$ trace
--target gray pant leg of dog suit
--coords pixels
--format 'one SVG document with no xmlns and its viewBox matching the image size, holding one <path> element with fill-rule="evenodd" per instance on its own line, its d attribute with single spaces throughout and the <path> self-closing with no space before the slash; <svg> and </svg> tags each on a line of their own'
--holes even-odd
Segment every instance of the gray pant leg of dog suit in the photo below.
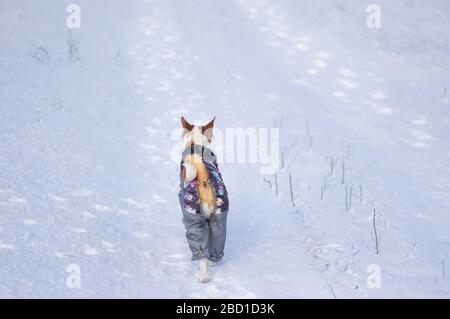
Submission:
<svg viewBox="0 0 450 319">
<path fill-rule="evenodd" d="M 209 230 L 208 251 L 209 255 L 208 259 L 214 262 L 217 262 L 223 257 L 226 238 L 227 214 L 228 214 L 227 210 L 218 214 L 214 214 L 211 218 L 209 222 Z"/>
<path fill-rule="evenodd" d="M 203 215 L 189 213 L 182 209 L 183 215 L 183 221 L 186 231 L 186 236 L 192 255 L 192 260 L 197 260 L 203 258 L 207 258 L 213 262 L 217 262 L 223 257 L 226 237 L 227 211 L 220 213 L 222 214 L 213 215 L 210 220 L 206 219 Z M 182 197 L 180 194 L 180 201 L 182 204 Z"/>
</svg>

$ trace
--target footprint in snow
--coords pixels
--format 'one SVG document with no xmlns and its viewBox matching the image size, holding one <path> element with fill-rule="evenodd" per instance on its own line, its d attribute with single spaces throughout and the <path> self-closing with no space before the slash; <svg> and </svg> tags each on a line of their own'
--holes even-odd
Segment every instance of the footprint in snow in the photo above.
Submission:
<svg viewBox="0 0 450 319">
<path fill-rule="evenodd" d="M 311 68 L 307 70 L 306 69 L 306 73 L 310 75 L 316 75 L 319 71 L 317 69 Z"/>
<path fill-rule="evenodd" d="M 154 194 L 153 193 L 152 198 L 155 203 L 165 203 L 165 200 L 161 198 L 162 197 L 156 194 Z"/>
<path fill-rule="evenodd" d="M 355 82 L 349 80 L 345 78 L 339 78 L 337 82 L 345 88 L 351 90 L 357 89 L 358 88 L 358 84 Z"/>
<path fill-rule="evenodd" d="M 180 259 L 184 259 L 186 256 L 182 254 L 173 254 L 168 256 L 171 258 Z"/>
<path fill-rule="evenodd" d="M 127 216 L 131 214 L 131 212 L 127 210 L 123 209 L 118 209 L 117 213 L 120 215 Z"/>
<path fill-rule="evenodd" d="M 262 279 L 272 282 L 277 283 L 282 283 L 286 281 L 285 278 L 284 278 L 278 274 L 270 273 L 260 276 L 262 277 Z"/>
<path fill-rule="evenodd" d="M 0 251 L 5 250 L 14 250 L 15 248 L 15 246 L 10 244 L 8 244 L 0 243 Z"/>
<path fill-rule="evenodd" d="M 153 124 L 157 126 L 161 126 L 162 125 L 161 121 L 158 117 L 154 117 L 152 121 Z"/>
<path fill-rule="evenodd" d="M 148 209 L 149 207 L 149 205 L 144 203 L 139 202 L 131 198 L 124 198 L 123 201 L 132 206 L 139 209 Z"/>
<path fill-rule="evenodd" d="M 38 223 L 37 221 L 30 219 L 24 219 L 23 222 L 24 225 L 30 226 L 37 225 Z"/>
<path fill-rule="evenodd" d="M 386 96 L 385 92 L 381 89 L 377 89 L 369 93 L 370 97 L 375 100 L 382 100 L 386 98 Z"/>
<path fill-rule="evenodd" d="M 83 246 L 83 250 L 84 254 L 91 256 L 94 256 L 98 254 L 98 250 L 93 247 L 87 244 Z"/>
<path fill-rule="evenodd" d="M 156 150 L 156 146 L 155 145 L 143 143 L 142 145 L 141 143 L 142 148 L 143 148 L 149 151 L 153 151 Z"/>
<path fill-rule="evenodd" d="M 82 228 L 72 228 L 72 231 L 75 233 L 79 234 L 83 233 L 87 233 L 87 230 Z"/>
<path fill-rule="evenodd" d="M 8 200 L 8 204 L 15 205 L 23 204 L 27 202 L 27 200 L 25 198 L 16 196 L 11 196 Z"/>
<path fill-rule="evenodd" d="M 152 136 L 156 135 L 158 131 L 156 129 L 152 128 L 146 128 L 147 133 L 151 136 Z"/>
<path fill-rule="evenodd" d="M 119 270 L 114 270 L 113 272 L 117 275 L 124 278 L 130 278 L 133 277 L 129 274 L 125 272 L 117 271 Z"/>
<path fill-rule="evenodd" d="M 109 242 L 105 240 L 100 241 L 102 242 L 102 245 L 108 248 L 112 248 L 115 246 Z"/>
<path fill-rule="evenodd" d="M 136 237 L 142 239 L 148 238 L 149 236 L 149 234 L 145 232 L 141 231 L 134 231 L 132 234 Z"/>
<path fill-rule="evenodd" d="M 55 252 L 54 255 L 59 258 L 75 258 L 76 256 L 72 254 L 70 254 L 59 252 Z"/>
<path fill-rule="evenodd" d="M 150 156 L 149 158 L 151 163 L 154 164 L 158 162 L 162 161 L 162 158 L 158 156 Z"/>
<path fill-rule="evenodd" d="M 325 69 L 327 66 L 326 62 L 320 59 L 317 59 L 313 61 L 314 66 L 320 69 Z"/>
<path fill-rule="evenodd" d="M 115 253 L 116 251 L 113 244 L 105 240 L 102 240 L 101 242 L 107 252 L 111 253 Z"/>
<path fill-rule="evenodd" d="M 71 193 L 72 196 L 80 198 L 87 197 L 89 197 L 93 195 L 94 194 L 90 191 L 86 189 L 80 189 L 82 190 L 78 190 Z"/>
<path fill-rule="evenodd" d="M 111 212 L 112 210 L 112 208 L 110 206 L 98 204 L 96 204 L 92 207 L 97 210 L 101 212 Z"/>
<path fill-rule="evenodd" d="M 331 57 L 331 53 L 330 53 L 326 51 L 321 50 L 316 52 L 316 56 L 320 58 L 321 59 L 325 60 L 330 58 Z"/>
<path fill-rule="evenodd" d="M 427 120 L 425 116 L 421 115 L 415 115 L 411 121 L 411 124 L 417 126 L 419 126 L 427 124 Z"/>
<path fill-rule="evenodd" d="M 10 189 L 0 188 L 0 195 L 3 194 L 8 194 L 12 193 L 12 190 Z"/>
<path fill-rule="evenodd" d="M 354 72 L 351 69 L 347 68 L 342 68 L 338 69 L 338 71 L 342 76 L 347 77 L 354 77 L 356 76 Z"/>
<path fill-rule="evenodd" d="M 49 199 L 50 199 L 55 202 L 57 203 L 61 203 L 66 202 L 66 198 L 60 196 L 54 195 L 50 194 L 52 195 L 48 195 Z"/>
<path fill-rule="evenodd" d="M 96 215 L 93 214 L 89 212 L 85 211 L 81 212 L 80 214 L 83 218 L 84 219 L 96 219 Z"/>
</svg>

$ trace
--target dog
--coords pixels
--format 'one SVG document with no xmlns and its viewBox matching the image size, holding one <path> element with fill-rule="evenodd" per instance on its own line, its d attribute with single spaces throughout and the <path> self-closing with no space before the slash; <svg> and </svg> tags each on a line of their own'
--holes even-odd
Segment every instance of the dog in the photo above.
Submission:
<svg viewBox="0 0 450 319">
<path fill-rule="evenodd" d="M 179 196 L 180 204 L 183 215 L 183 221 L 186 231 L 186 236 L 192 255 L 192 260 L 198 260 L 200 268 L 200 283 L 209 283 L 208 266 L 216 264 L 223 258 L 225 245 L 227 217 L 229 208 L 228 193 L 219 170 L 216 157 L 210 147 L 215 118 L 203 127 L 190 124 L 185 118 L 181 116 L 182 134 L 184 149 L 180 166 L 180 189 Z"/>
</svg>

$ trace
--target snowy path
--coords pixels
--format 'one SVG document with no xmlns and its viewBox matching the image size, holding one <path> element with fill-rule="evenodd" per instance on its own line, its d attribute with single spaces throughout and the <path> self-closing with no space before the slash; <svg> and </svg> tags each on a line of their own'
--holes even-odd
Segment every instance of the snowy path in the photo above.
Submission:
<svg viewBox="0 0 450 319">
<path fill-rule="evenodd" d="M 173 126 L 177 126 L 181 115 L 205 120 L 214 114 L 223 126 L 226 119 L 239 123 L 238 117 L 242 116 L 242 103 L 224 103 L 218 106 L 219 101 L 227 95 L 226 88 L 232 76 L 239 77 L 239 67 L 233 63 L 245 63 L 249 49 L 236 50 L 235 46 L 240 41 L 232 38 L 224 43 L 213 37 L 226 39 L 240 28 L 238 24 L 242 17 L 238 6 L 217 7 L 204 1 L 202 10 L 195 10 L 192 2 L 177 5 L 149 2 L 139 10 L 143 15 L 140 19 L 142 40 L 136 43 L 131 55 L 134 59 L 136 72 L 142 86 L 138 92 L 149 104 L 153 114 L 158 114 L 147 129 L 151 133 L 147 146 L 151 161 L 156 164 L 165 164 L 169 171 L 157 170 L 154 179 L 158 181 L 169 180 L 170 187 L 153 196 L 159 198 L 157 211 L 168 212 L 162 220 L 155 219 L 151 224 L 158 224 L 162 234 L 171 234 L 170 241 L 153 252 L 160 264 L 164 276 L 157 286 L 174 285 L 181 297 L 201 297 L 234 298 L 271 296 L 276 297 L 332 297 L 323 279 L 309 267 L 300 246 L 294 245 L 300 241 L 300 227 L 298 217 L 288 210 L 280 208 L 259 177 L 257 166 L 251 170 L 246 166 L 222 167 L 230 193 L 232 207 L 229 219 L 229 232 L 225 262 L 221 267 L 211 270 L 213 282 L 206 287 L 200 286 L 192 276 L 198 272 L 195 264 L 188 261 L 189 255 L 180 225 L 179 205 L 172 200 L 177 191 L 178 165 L 167 161 L 174 142 L 169 139 Z M 228 64 L 218 66 L 215 60 L 232 53 L 236 56 Z M 219 19 L 221 15 L 232 16 L 233 26 Z M 218 42 L 207 46 L 202 45 L 203 38 Z M 164 151 L 162 158 L 153 155 L 156 148 Z M 170 129 L 165 130 L 165 123 L 171 123 Z M 254 69 L 247 74 L 255 74 L 259 69 Z M 197 26 L 193 21 L 204 21 Z M 212 29 L 205 28 L 206 22 Z M 207 97 L 202 92 L 209 92 Z M 253 188 L 249 194 L 249 186 Z"/>
</svg>

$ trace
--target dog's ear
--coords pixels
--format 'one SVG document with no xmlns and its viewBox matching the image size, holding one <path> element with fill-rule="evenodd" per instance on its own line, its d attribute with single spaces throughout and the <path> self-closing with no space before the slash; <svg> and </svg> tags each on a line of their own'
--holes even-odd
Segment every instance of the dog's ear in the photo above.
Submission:
<svg viewBox="0 0 450 319">
<path fill-rule="evenodd" d="M 183 129 L 187 130 L 189 132 L 193 129 L 194 125 L 193 125 L 186 121 L 187 120 L 183 117 L 181 117 L 181 122 Z"/>
<path fill-rule="evenodd" d="M 213 125 L 214 127 L 215 116 L 212 121 L 211 121 L 207 124 L 203 126 L 202 127 L 202 134 L 206 137 L 210 143 L 212 139 Z"/>
</svg>

